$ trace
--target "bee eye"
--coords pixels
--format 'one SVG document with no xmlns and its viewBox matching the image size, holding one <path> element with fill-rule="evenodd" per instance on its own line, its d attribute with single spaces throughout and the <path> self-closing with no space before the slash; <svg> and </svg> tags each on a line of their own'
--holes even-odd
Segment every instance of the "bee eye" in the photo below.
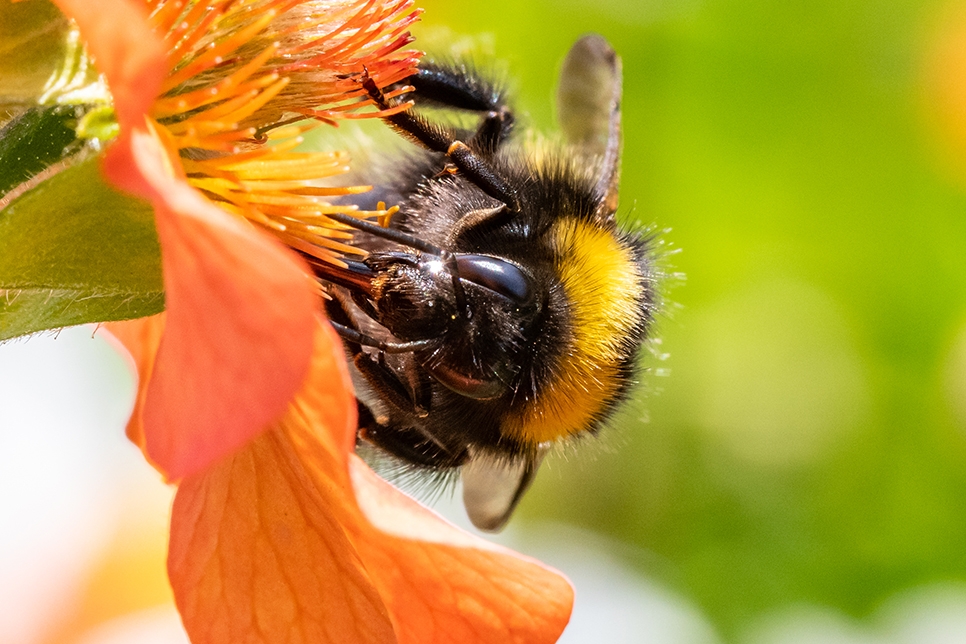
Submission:
<svg viewBox="0 0 966 644">
<path fill-rule="evenodd" d="M 460 254 L 456 260 L 460 278 L 477 284 L 493 291 L 513 301 L 523 304 L 530 302 L 533 297 L 533 290 L 530 277 L 521 269 L 512 263 L 491 256 L 471 254 Z"/>
</svg>

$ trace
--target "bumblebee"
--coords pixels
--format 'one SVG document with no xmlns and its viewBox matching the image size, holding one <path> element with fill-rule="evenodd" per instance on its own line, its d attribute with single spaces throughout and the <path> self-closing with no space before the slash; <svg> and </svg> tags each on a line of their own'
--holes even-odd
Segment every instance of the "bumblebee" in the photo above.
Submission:
<svg viewBox="0 0 966 644">
<path fill-rule="evenodd" d="M 360 442 L 374 445 L 411 468 L 437 475 L 460 474 L 466 511 L 478 529 L 500 530 L 532 481 L 544 455 L 553 444 L 596 432 L 634 382 L 638 354 L 651 326 L 656 301 L 655 274 L 647 236 L 620 230 L 616 223 L 621 143 L 620 124 L 621 70 L 619 58 L 603 38 L 591 34 L 573 45 L 563 65 L 557 97 L 558 116 L 566 144 L 531 149 L 516 142 L 513 113 L 499 88 L 458 65 L 425 63 L 406 83 L 412 90 L 396 99 L 389 99 L 365 74 L 360 81 L 373 102 L 388 114 L 383 120 L 415 145 L 406 162 L 378 181 L 370 199 L 400 204 L 388 227 L 342 215 L 332 217 L 356 230 L 352 243 L 369 251 L 364 261 L 346 259 L 343 266 L 308 258 L 331 298 L 327 306 L 331 322 L 343 338 L 357 380 Z M 446 127 L 425 117 L 426 107 L 456 111 L 473 116 L 472 128 Z M 412 101 L 413 108 L 399 112 L 400 101 Z"/>
</svg>

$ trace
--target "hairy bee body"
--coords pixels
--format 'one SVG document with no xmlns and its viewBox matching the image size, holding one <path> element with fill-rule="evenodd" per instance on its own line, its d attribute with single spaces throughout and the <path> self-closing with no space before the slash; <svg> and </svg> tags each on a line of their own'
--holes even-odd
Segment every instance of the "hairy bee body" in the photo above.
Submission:
<svg viewBox="0 0 966 644">
<path fill-rule="evenodd" d="M 359 378 L 360 439 L 373 443 L 406 463 L 432 472 L 461 470 L 466 508 L 478 528 L 499 529 L 532 479 L 544 453 L 552 443 L 596 431 L 632 385 L 639 350 L 647 336 L 655 304 L 654 277 L 646 238 L 619 230 L 614 218 L 619 158 L 620 61 L 602 38 L 591 36 L 578 41 L 565 64 L 561 94 L 562 119 L 569 145 L 536 151 L 516 144 L 511 135 L 513 117 L 498 90 L 458 68 L 425 66 L 411 96 L 416 104 L 446 104 L 484 114 L 477 131 L 452 133 L 408 113 L 387 118 L 388 123 L 429 150 L 413 156 L 397 176 L 382 178 L 373 197 L 400 205 L 387 231 L 362 226 L 353 243 L 370 251 L 368 257 L 342 271 L 319 265 L 316 272 L 334 294 L 329 313 L 342 333 Z"/>
</svg>

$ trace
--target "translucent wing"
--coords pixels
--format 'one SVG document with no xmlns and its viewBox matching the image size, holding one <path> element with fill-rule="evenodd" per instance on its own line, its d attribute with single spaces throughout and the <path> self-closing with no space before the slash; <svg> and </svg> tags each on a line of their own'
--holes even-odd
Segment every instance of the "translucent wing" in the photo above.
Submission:
<svg viewBox="0 0 966 644">
<path fill-rule="evenodd" d="M 601 220 L 612 220 L 617 207 L 621 152 L 620 105 L 622 90 L 621 60 L 605 39 L 598 35 L 588 35 L 577 41 L 570 50 L 564 62 L 557 94 L 558 121 L 568 141 L 590 159 L 599 160 L 597 189 L 604 198 L 603 205 L 597 215 Z"/>
<path fill-rule="evenodd" d="M 546 446 L 541 446 L 535 455 L 523 459 L 511 460 L 486 453 L 474 453 L 461 469 L 464 505 L 471 521 L 478 529 L 493 532 L 502 529 L 510 517 L 517 504 L 532 482 L 547 450 Z"/>
</svg>

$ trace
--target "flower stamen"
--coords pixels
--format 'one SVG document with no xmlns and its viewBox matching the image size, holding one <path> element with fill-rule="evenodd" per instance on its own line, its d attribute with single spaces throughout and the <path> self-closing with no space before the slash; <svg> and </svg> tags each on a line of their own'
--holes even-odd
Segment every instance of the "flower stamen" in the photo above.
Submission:
<svg viewBox="0 0 966 644">
<path fill-rule="evenodd" d="M 420 53 L 402 49 L 412 40 L 407 31 L 419 14 L 410 0 L 219 0 L 204 2 L 189 0 L 151 0 L 152 20 L 169 44 L 169 72 L 151 114 L 167 145 L 181 164 L 188 181 L 227 211 L 269 231 L 289 246 L 322 260 L 339 262 L 338 256 L 365 254 L 351 246 L 352 230 L 327 218 L 326 214 L 343 213 L 387 223 L 395 208 L 360 211 L 353 205 L 333 203 L 331 199 L 367 191 L 369 186 L 332 187 L 321 183 L 349 170 L 348 154 L 337 152 L 298 152 L 303 134 L 321 122 L 360 118 L 383 117 L 409 108 L 408 102 L 383 111 L 375 108 L 359 80 L 366 73 L 392 98 L 412 90 L 394 86 L 413 72 Z M 303 118 L 315 119 L 315 124 L 296 123 Z"/>
</svg>

